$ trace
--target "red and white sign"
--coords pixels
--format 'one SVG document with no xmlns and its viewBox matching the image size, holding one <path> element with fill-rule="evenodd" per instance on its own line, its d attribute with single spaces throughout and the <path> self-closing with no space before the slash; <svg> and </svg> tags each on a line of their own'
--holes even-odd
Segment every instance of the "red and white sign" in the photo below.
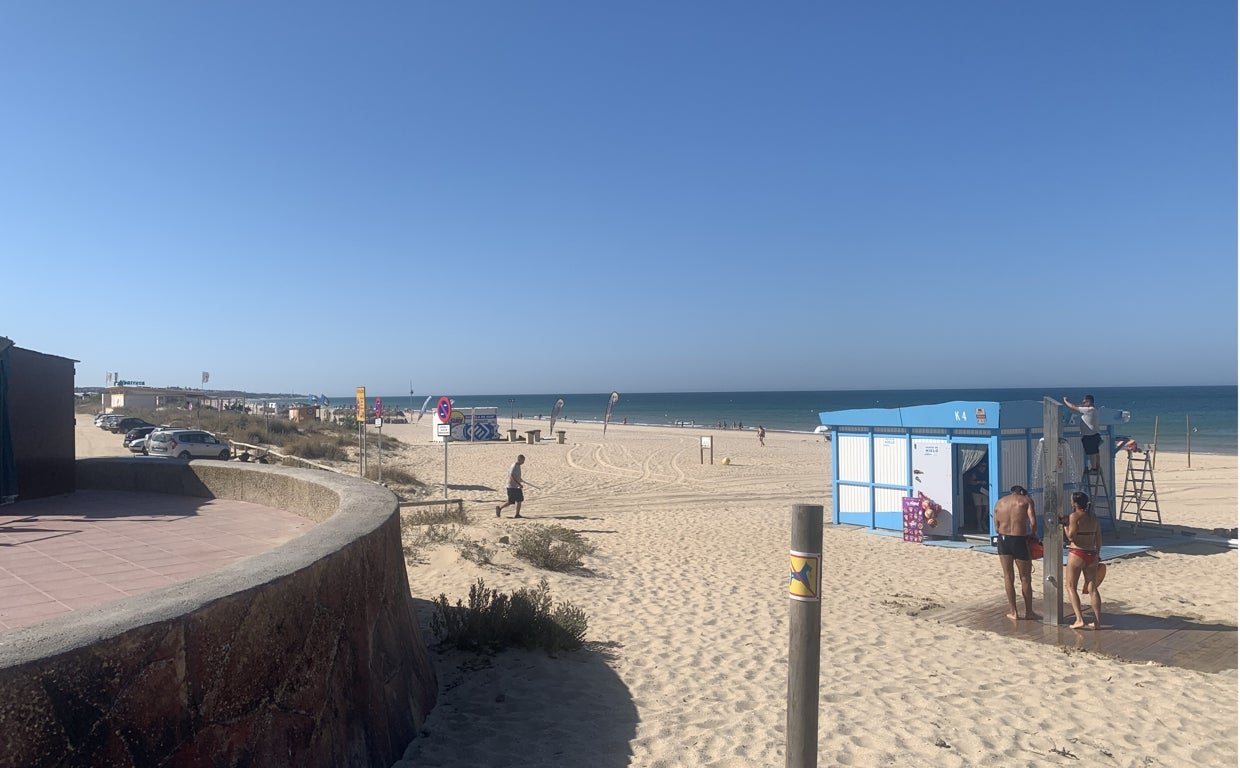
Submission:
<svg viewBox="0 0 1240 768">
<path fill-rule="evenodd" d="M 448 397 L 444 396 L 438 400 L 436 414 L 440 423 L 447 424 L 450 422 L 452 411 L 452 405 L 451 401 Z"/>
</svg>

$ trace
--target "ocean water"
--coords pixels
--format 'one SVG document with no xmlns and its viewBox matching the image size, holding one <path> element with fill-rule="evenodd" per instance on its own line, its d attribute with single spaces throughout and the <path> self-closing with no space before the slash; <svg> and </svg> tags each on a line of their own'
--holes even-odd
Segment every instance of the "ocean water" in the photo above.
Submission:
<svg viewBox="0 0 1240 768">
<path fill-rule="evenodd" d="M 1132 421 L 1116 428 L 1116 434 L 1127 434 L 1143 444 L 1154 443 L 1156 426 L 1158 449 L 1199 453 L 1235 454 L 1237 450 L 1237 386 L 1203 386 L 1195 387 L 1135 387 L 1115 388 L 892 390 L 668 393 L 621 393 L 611 415 L 611 424 L 673 425 L 681 422 L 699 428 L 717 429 L 723 424 L 756 428 L 759 424 L 770 430 L 810 433 L 819 425 L 819 412 L 861 408 L 887 408 L 940 403 L 957 400 L 1008 401 L 1067 397 L 1077 404 L 1083 394 L 1093 394 L 1098 405 L 1130 411 Z M 501 428 L 510 417 L 547 418 L 558 398 L 566 401 L 558 417 L 560 423 L 603 421 L 610 393 L 496 395 L 450 396 L 456 408 L 492 406 L 499 409 Z M 385 413 L 398 410 L 418 412 L 427 396 L 423 394 L 382 396 Z M 332 406 L 347 406 L 356 402 L 353 395 L 330 398 Z M 424 420 L 433 418 L 437 393 L 428 405 Z"/>
</svg>

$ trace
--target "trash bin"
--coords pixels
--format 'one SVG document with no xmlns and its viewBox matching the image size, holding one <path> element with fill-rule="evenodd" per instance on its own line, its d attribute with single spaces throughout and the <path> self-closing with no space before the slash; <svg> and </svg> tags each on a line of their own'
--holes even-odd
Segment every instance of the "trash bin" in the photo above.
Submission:
<svg viewBox="0 0 1240 768">
<path fill-rule="evenodd" d="M 556 433 L 557 444 L 565 444 L 566 438 L 566 431 L 562 430 L 557 430 Z"/>
<path fill-rule="evenodd" d="M 517 441 L 518 430 L 517 431 L 515 428 L 507 430 L 508 436 L 508 442 L 512 443 Z"/>
</svg>

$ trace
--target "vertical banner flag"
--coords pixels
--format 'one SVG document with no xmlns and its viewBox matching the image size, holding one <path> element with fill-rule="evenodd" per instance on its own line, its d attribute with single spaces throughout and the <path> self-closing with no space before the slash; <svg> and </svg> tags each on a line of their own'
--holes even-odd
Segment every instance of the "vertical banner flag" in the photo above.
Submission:
<svg viewBox="0 0 1240 768">
<path fill-rule="evenodd" d="M 309 400 L 311 405 L 318 405 L 318 399 L 315 395 L 311 394 L 310 396 L 309 394 Z"/>
<path fill-rule="evenodd" d="M 319 397 L 321 402 L 324 407 L 329 406 L 330 404 L 329 400 L 326 395 L 320 393 Z"/>
<path fill-rule="evenodd" d="M 564 404 L 564 400 L 562 398 L 557 400 L 550 414 L 550 420 L 548 432 L 553 434 L 556 420 Z"/>
<path fill-rule="evenodd" d="M 612 413 L 613 408 L 619 397 L 618 392 L 613 391 L 609 399 L 605 414 L 603 434 L 605 435 L 607 426 Z"/>
<path fill-rule="evenodd" d="M 418 414 L 417 421 L 416 423 L 420 422 L 421 419 L 425 413 L 428 405 L 434 395 L 428 395 L 424 401 Z"/>
<path fill-rule="evenodd" d="M 202 385 L 204 386 L 208 383 L 209 379 L 209 372 L 203 370 L 202 375 Z"/>
<path fill-rule="evenodd" d="M 366 403 L 365 386 L 360 386 L 356 388 L 357 421 L 364 423 L 366 419 Z"/>
</svg>

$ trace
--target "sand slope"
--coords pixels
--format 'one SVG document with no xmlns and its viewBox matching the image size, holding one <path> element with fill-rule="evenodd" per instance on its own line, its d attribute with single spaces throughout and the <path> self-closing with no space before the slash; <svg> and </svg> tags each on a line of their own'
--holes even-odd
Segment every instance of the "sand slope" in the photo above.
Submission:
<svg viewBox="0 0 1240 768">
<path fill-rule="evenodd" d="M 424 555 L 408 572 L 415 598 L 464 597 L 477 576 L 504 590 L 530 585 L 546 574 L 554 597 L 581 605 L 590 614 L 589 648 L 553 660 L 538 652 L 511 651 L 485 661 L 461 654 L 438 655 L 442 684 L 439 703 L 400 766 L 763 766 L 783 764 L 788 631 L 787 566 L 790 509 L 797 503 L 827 503 L 830 490 L 829 443 L 811 436 L 771 433 L 762 449 L 753 434 L 636 427 L 569 424 L 567 445 L 452 444 L 448 451 L 450 495 L 466 499 L 474 521 L 466 534 L 491 542 L 517 525 L 550 521 L 582 532 L 599 548 L 582 573 L 539 572 L 500 551 L 493 566 L 477 567 L 448 548 Z M 924 613 L 937 606 L 992 601 L 996 611 L 1005 611 L 997 559 L 978 552 L 917 546 L 850 528 L 828 526 L 825 532 L 819 763 L 823 765 L 1170 765 L 1236 764 L 1236 673 L 1211 674 L 1127 663 L 1092 654 L 1025 642 L 927 620 Z M 1104 608 L 1236 625 L 1236 550 L 1197 545 L 1115 562 L 1103 588 Z M 1165 521 L 1208 529 L 1236 525 L 1236 458 L 1195 456 L 1190 470 L 1183 455 L 1159 456 L 1158 487 Z M 399 464 L 433 483 L 443 483 L 443 447 L 429 443 L 427 424 L 384 429 L 409 443 Z M 525 477 L 542 488 L 528 491 L 527 521 L 494 518 L 507 467 L 518 452 L 526 453 Z M 701 434 L 715 438 L 715 465 L 698 463 Z"/>
</svg>

